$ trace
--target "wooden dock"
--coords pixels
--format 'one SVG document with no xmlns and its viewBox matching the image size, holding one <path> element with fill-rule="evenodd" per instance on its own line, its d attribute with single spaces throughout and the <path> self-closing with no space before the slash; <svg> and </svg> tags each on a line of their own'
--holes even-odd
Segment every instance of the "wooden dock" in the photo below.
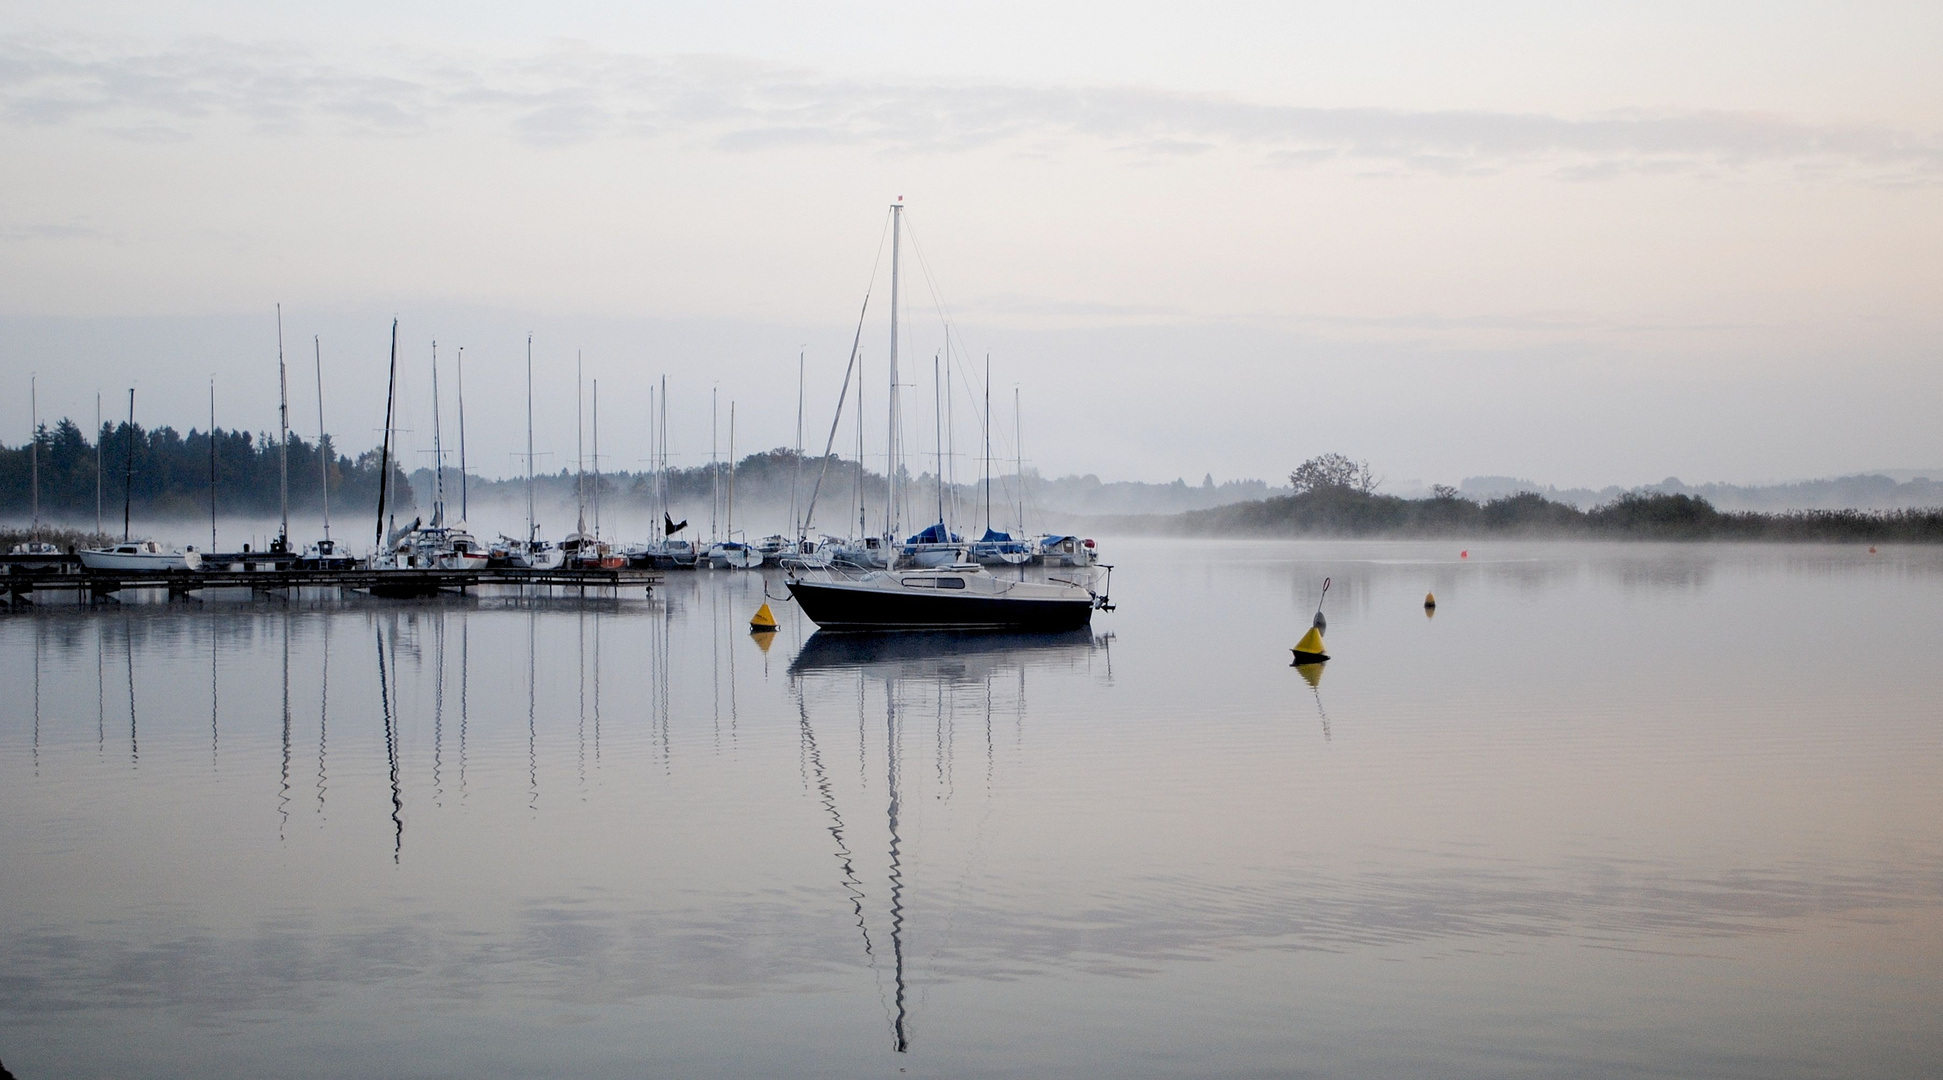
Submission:
<svg viewBox="0 0 1943 1080">
<path fill-rule="evenodd" d="M 85 569 L 76 557 L 40 558 L 36 562 L 56 564 L 30 569 L 18 557 L 0 556 L 0 590 L 5 592 L 10 604 L 29 604 L 39 592 L 75 592 L 92 600 L 110 600 L 121 591 L 140 589 L 166 590 L 171 596 L 186 597 L 207 589 L 249 589 L 260 595 L 307 588 L 332 588 L 398 598 L 432 596 L 444 592 L 464 593 L 486 586 L 597 590 L 615 596 L 623 589 L 639 588 L 648 593 L 664 580 L 661 572 L 640 568 L 531 570 L 514 568 L 490 568 L 478 570 L 375 570 L 365 567 L 343 570 L 310 570 L 282 568 L 152 571 L 110 571 Z"/>
</svg>

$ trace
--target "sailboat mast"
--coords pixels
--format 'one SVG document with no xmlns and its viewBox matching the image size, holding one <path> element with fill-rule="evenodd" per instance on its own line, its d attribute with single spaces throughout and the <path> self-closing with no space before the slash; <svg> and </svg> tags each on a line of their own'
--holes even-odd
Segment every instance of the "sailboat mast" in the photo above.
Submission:
<svg viewBox="0 0 1943 1080">
<path fill-rule="evenodd" d="M 940 373 L 940 359 L 934 353 L 934 447 L 936 466 L 937 521 L 942 525 L 944 521 L 944 454 L 943 431 L 944 424 L 942 408 L 943 398 L 943 385 Z"/>
<path fill-rule="evenodd" d="M 712 541 L 721 537 L 718 527 L 718 512 L 721 500 L 720 487 L 720 472 L 718 446 L 719 400 L 719 387 L 711 387 L 711 457 L 710 461 L 711 495 L 710 532 Z"/>
<path fill-rule="evenodd" d="M 953 381 L 950 356 L 949 333 L 947 329 L 944 357 L 944 383 L 945 395 L 944 418 L 944 452 L 940 472 L 950 499 L 951 512 L 947 520 L 955 524 L 958 507 L 955 483 L 955 441 L 953 419 Z M 948 540 L 951 529 L 948 523 L 946 530 Z"/>
<path fill-rule="evenodd" d="M 134 420 L 135 387 L 129 389 L 129 416 L 127 426 L 124 496 L 124 543 L 130 539 L 130 525 L 132 505 L 132 484 L 135 435 Z"/>
<path fill-rule="evenodd" d="M 468 518 L 465 436 L 463 393 L 463 346 L 457 356 L 459 447 L 461 474 L 461 499 L 462 505 L 460 522 L 466 522 Z"/>
<path fill-rule="evenodd" d="M 892 249 L 890 327 L 889 394 L 888 410 L 886 535 L 893 538 L 898 531 L 897 498 L 898 416 L 900 399 L 898 361 L 900 290 L 901 213 L 903 208 L 900 195 L 899 202 L 892 205 Z"/>
<path fill-rule="evenodd" d="M 96 534 L 102 534 L 103 500 L 103 431 L 104 427 L 103 422 L 101 394 L 97 391 L 96 458 L 96 481 L 97 495 Z"/>
<path fill-rule="evenodd" d="M 581 352 L 576 350 L 576 457 L 577 533 L 585 534 L 585 470 L 583 441 L 585 432 L 584 423 L 584 394 Z"/>
<path fill-rule="evenodd" d="M 990 532 L 992 523 L 991 512 L 991 434 L 990 365 L 988 352 L 985 375 L 983 433 L 984 441 L 984 471 L 985 500 L 984 515 L 986 530 Z"/>
<path fill-rule="evenodd" d="M 856 427 L 857 431 L 857 470 L 855 490 L 855 497 L 858 525 L 857 536 L 860 542 L 867 534 L 866 518 L 867 514 L 864 492 L 865 468 L 865 407 L 864 358 L 862 352 L 858 350 L 858 398 Z"/>
<path fill-rule="evenodd" d="M 1023 523 L 1023 506 L 1024 484 L 1022 465 L 1022 448 L 1023 438 L 1020 417 L 1020 389 L 1015 386 L 1015 482 L 1017 486 L 1016 496 L 1018 503 L 1018 536 L 1023 539 L 1026 534 Z"/>
<path fill-rule="evenodd" d="M 331 454 L 327 447 L 324 416 L 323 387 L 321 376 L 321 342 L 319 337 L 314 336 L 314 346 L 318 403 L 319 433 L 320 487 L 323 503 L 323 537 L 327 542 L 330 538 L 329 497 L 330 458 Z"/>
<path fill-rule="evenodd" d="M 209 402 L 210 406 L 209 431 L 210 444 L 209 461 L 209 486 L 211 535 L 209 551 L 213 553 L 217 547 L 217 456 L 214 381 L 212 377 L 209 384 Z"/>
<path fill-rule="evenodd" d="M 382 435 L 379 487 L 375 533 L 375 545 L 381 552 L 385 544 L 385 517 L 391 467 L 391 438 L 394 421 L 398 322 L 395 318 L 392 330 L 385 423 Z"/>
<path fill-rule="evenodd" d="M 529 553 L 536 538 L 534 495 L 533 403 L 532 356 L 532 337 L 530 333 L 527 345 L 527 450 L 526 458 L 527 472 L 527 513 Z"/>
<path fill-rule="evenodd" d="M 31 502 L 31 525 L 30 536 L 37 536 L 39 527 L 38 512 L 38 453 L 39 441 L 37 401 L 37 375 L 30 374 L 30 401 L 31 485 L 32 489 Z"/>
<path fill-rule="evenodd" d="M 279 302 L 276 308 L 278 344 L 280 442 L 279 450 L 280 486 L 280 529 L 277 550 L 288 550 L 288 463 L 289 433 L 287 395 L 287 378 Z"/>
<path fill-rule="evenodd" d="M 597 539 L 600 534 L 600 509 L 601 503 L 598 431 L 598 378 L 592 383 L 592 454 L 594 475 L 593 498 L 595 521 L 595 535 Z"/>
<path fill-rule="evenodd" d="M 728 474 L 725 539 L 733 541 L 733 510 L 736 464 L 734 453 L 734 440 L 736 404 L 732 399 L 728 439 Z"/>
<path fill-rule="evenodd" d="M 659 439 L 660 467 L 661 472 L 660 481 L 661 507 L 663 511 L 663 538 L 668 539 L 666 525 L 670 519 L 668 515 L 669 500 L 668 453 L 667 410 L 667 380 L 665 374 L 661 378 Z"/>
<path fill-rule="evenodd" d="M 649 392 L 648 427 L 648 473 L 651 479 L 650 504 L 651 509 L 657 507 L 661 501 L 660 478 L 657 461 L 658 435 L 656 405 L 656 387 L 650 382 Z M 663 523 L 656 521 L 651 523 L 649 535 L 654 536 L 656 532 L 663 529 Z"/>
<path fill-rule="evenodd" d="M 436 340 L 432 344 L 432 381 L 434 412 L 435 499 L 434 504 L 434 523 L 440 525 L 444 524 L 443 462 L 439 405 L 438 368 L 436 361 Z"/>
<path fill-rule="evenodd" d="M 804 526 L 798 516 L 797 511 L 802 465 L 803 441 L 803 426 L 805 383 L 805 353 L 799 350 L 799 393 L 796 438 L 794 474 L 792 478 L 791 507 L 790 515 L 794 536 L 798 540 L 803 540 Z"/>
</svg>

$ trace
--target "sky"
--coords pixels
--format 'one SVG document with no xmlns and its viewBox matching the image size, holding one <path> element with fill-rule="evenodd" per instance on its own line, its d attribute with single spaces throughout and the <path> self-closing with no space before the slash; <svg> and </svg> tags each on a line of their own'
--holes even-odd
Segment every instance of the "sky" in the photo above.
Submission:
<svg viewBox="0 0 1943 1080">
<path fill-rule="evenodd" d="M 206 427 L 212 379 L 220 425 L 275 429 L 279 304 L 293 428 L 315 435 L 320 359 L 326 424 L 345 448 L 378 441 L 392 321 L 397 319 L 404 450 L 429 461 L 434 340 L 449 441 L 463 345 L 469 465 L 491 476 L 524 470 L 527 339 L 533 337 L 535 440 L 543 469 L 575 461 L 576 368 L 600 384 L 601 456 L 609 468 L 639 468 L 648 456 L 649 388 L 666 375 L 677 465 L 726 449 L 731 401 L 738 454 L 796 441 L 800 356 L 807 444 L 821 449 L 855 338 L 862 354 L 867 453 L 884 454 L 890 204 L 904 204 L 901 366 L 912 468 L 932 468 L 935 356 L 952 356 L 954 471 L 974 474 L 988 357 L 996 450 L 1047 472 L 1140 480 L 1274 478 L 1323 451 L 1363 458 L 1393 487 L 1503 474 L 1565 485 L 1777 480 L 1943 465 L 1943 258 L 1943 4 L 1514 4 L 870 5 L 13 3 L 0 21 L 0 441 L 26 437 L 30 378 L 42 417 L 124 415 L 131 385 L 141 423 Z"/>
</svg>

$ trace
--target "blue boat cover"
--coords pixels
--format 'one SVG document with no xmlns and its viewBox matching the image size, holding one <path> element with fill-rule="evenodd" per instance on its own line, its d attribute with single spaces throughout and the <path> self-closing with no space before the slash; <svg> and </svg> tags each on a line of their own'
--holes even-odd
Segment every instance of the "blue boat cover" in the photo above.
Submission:
<svg viewBox="0 0 1943 1080">
<path fill-rule="evenodd" d="M 988 527 L 979 543 L 1008 543 L 1013 542 L 1013 538 L 1008 533 L 995 530 Z"/>
<path fill-rule="evenodd" d="M 906 544 L 929 544 L 958 543 L 962 542 L 962 537 L 948 532 L 942 522 L 930 526 L 907 540 Z"/>
</svg>

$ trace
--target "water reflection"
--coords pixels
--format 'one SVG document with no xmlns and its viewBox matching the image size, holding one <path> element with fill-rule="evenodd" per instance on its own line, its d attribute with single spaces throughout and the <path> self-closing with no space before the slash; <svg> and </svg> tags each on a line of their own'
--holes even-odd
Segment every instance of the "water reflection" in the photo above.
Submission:
<svg viewBox="0 0 1943 1080">
<path fill-rule="evenodd" d="M 960 694 L 974 691 L 982 705 L 985 792 L 989 808 L 997 755 L 992 722 L 998 699 L 993 690 L 1000 677 L 1017 673 L 1015 723 L 1022 733 L 1025 718 L 1026 674 L 1031 667 L 1084 667 L 1094 656 L 1108 657 L 1111 637 L 1085 629 L 1057 634 L 979 633 L 876 634 L 811 634 L 788 667 L 802 745 L 840 872 L 838 883 L 862 941 L 864 961 L 876 972 L 878 959 L 871 936 L 868 900 L 834 784 L 823 757 L 812 716 L 811 699 L 833 703 L 846 697 L 832 692 L 854 681 L 860 770 L 868 762 L 869 685 L 875 681 L 882 696 L 886 906 L 883 912 L 890 949 L 889 989 L 886 1004 L 893 1052 L 909 1053 L 913 1042 L 910 930 L 905 822 L 905 718 L 913 701 L 928 701 L 934 716 L 933 761 L 938 802 L 949 805 L 953 790 L 957 708 Z M 860 772 L 858 788 L 867 793 L 866 776 Z"/>
<path fill-rule="evenodd" d="M 384 628 L 374 625 L 379 691 L 385 744 L 389 774 L 394 832 L 394 863 L 402 857 L 403 806 L 397 733 L 392 710 L 392 688 L 388 671 L 396 668 L 395 646 L 397 637 L 395 625 L 392 640 L 394 647 L 390 669 L 387 668 Z"/>
<path fill-rule="evenodd" d="M 1321 699 L 1319 686 L 1326 668 L 1324 663 L 1293 664 L 1295 669 L 1305 683 L 1311 688 L 1324 739 L 1328 741 L 1331 737 L 1329 721 Z"/>
<path fill-rule="evenodd" d="M 328 738 L 328 721 L 331 647 L 331 629 L 334 619 L 326 618 L 322 621 L 322 638 L 320 668 L 321 683 L 320 696 L 317 782 L 317 813 L 321 817 L 325 812 L 327 783 L 326 759 Z"/>
<path fill-rule="evenodd" d="M 1425 563 L 1304 566 L 1303 581 L 1337 573 L 1329 607 L 1338 662 L 1288 673 L 1282 637 L 1236 630 L 1309 616 L 1282 587 L 1288 566 L 1177 563 L 1130 577 L 1117 634 L 830 636 L 785 623 L 771 670 L 743 651 L 749 583 L 693 577 L 649 603 L 598 609 L 542 602 L 111 608 L 0 619 L 0 791 L 0 1017 L 13 1039 L 116 1056 L 98 1075 L 130 1074 L 157 1051 L 218 1058 L 202 1075 L 247 1075 L 207 1034 L 234 1029 L 345 1057 L 376 1041 L 398 1058 L 354 1071 L 436 1071 L 468 1044 L 527 1074 L 580 1068 L 559 1046 L 669 1075 L 788 1074 L 812 1028 L 828 1073 L 1144 1073 L 1191 1052 L 1214 1075 L 1317 1052 L 1318 1073 L 1401 1075 L 1425 1070 L 1368 1057 L 1392 1036 L 1476 1055 L 1467 1076 L 1528 1072 L 1536 1041 L 1560 1074 L 1672 1074 L 1702 1058 L 1733 1074 L 1811 1073 L 1866 1021 L 1905 1051 L 1933 1015 L 1943 859 L 1934 780 L 1943 751 L 1927 657 L 1943 570 L 1833 570 L 1827 556 L 1719 553 L 1707 575 L 1626 569 L 1644 550 L 1529 567 L 1457 567 L 1434 625 L 1419 618 Z M 295 754 L 315 694 L 317 829 L 289 829 Z M 132 776 L 105 752 L 107 652 L 125 659 Z M 1799 616 L 1836 628 L 1815 681 L 1773 647 Z M 469 628 L 481 628 L 481 715 L 469 721 Z M 85 667 L 97 667 L 97 753 L 85 754 Z M 1614 644 L 1649 641 L 1637 665 L 1613 669 Z M 400 869 L 405 804 L 414 807 L 414 862 Z M 356 728 L 329 759 L 329 709 Z M 386 745 L 362 738 L 374 696 Z M 1334 743 L 1326 702 L 1354 721 Z M 374 665 L 357 659 L 362 630 L 374 631 Z M 1646 1052 L 1683 1015 L 1666 1055 Z M 1626 1049 L 1569 1035 L 1597 1027 Z M 563 646 L 577 638 L 578 688 Z"/>
<path fill-rule="evenodd" d="M 793 676 L 868 668 L 884 676 L 925 677 L 958 681 L 974 679 L 995 671 L 1084 659 L 1096 650 L 1110 660 L 1111 635 L 1080 629 L 1052 634 L 1025 634 L 998 632 L 937 632 L 918 634 L 833 633 L 815 632 L 806 640 L 787 670 Z"/>
</svg>

